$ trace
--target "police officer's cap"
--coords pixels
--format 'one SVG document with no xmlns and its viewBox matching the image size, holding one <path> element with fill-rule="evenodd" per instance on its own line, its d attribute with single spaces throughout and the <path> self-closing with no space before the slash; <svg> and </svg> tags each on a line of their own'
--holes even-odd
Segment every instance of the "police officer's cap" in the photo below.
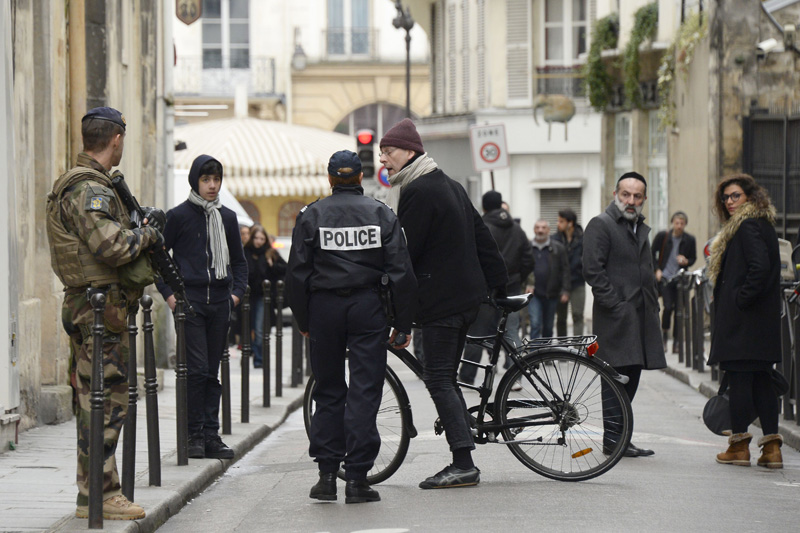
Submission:
<svg viewBox="0 0 800 533">
<path fill-rule="evenodd" d="M 109 121 L 121 126 L 125 131 L 126 127 L 126 123 L 124 117 L 120 111 L 110 107 L 96 107 L 87 112 L 87 114 L 82 118 L 82 122 L 88 119 L 96 119 Z"/>
<path fill-rule="evenodd" d="M 329 175 L 340 178 L 349 178 L 358 175 L 362 170 L 362 164 L 357 154 L 348 150 L 342 150 L 333 154 L 330 159 L 327 169 Z M 348 168 L 352 170 L 349 172 L 340 172 L 340 169 L 346 169 Z"/>
</svg>

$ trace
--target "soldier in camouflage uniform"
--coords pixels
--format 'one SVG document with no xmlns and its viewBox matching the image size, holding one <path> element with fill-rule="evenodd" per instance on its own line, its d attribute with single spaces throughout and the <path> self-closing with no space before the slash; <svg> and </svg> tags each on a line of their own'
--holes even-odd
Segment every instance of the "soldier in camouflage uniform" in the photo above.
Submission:
<svg viewBox="0 0 800 533">
<path fill-rule="evenodd" d="M 127 288 L 120 285 L 119 267 L 130 263 L 150 248 L 163 242 L 160 232 L 152 226 L 130 229 L 130 216 L 113 189 L 109 171 L 120 162 L 124 145 L 125 123 L 120 111 L 106 107 L 93 109 L 82 118 L 83 153 L 78 154 L 77 165 L 56 181 L 47 201 L 47 228 L 53 269 L 64 285 L 65 296 L 62 311 L 62 323 L 70 338 L 70 378 L 74 393 L 73 404 L 76 416 L 78 449 L 77 474 L 78 495 L 76 517 L 88 518 L 88 500 L 91 361 L 93 350 L 92 333 L 93 311 L 88 298 L 91 291 L 101 291 L 106 295 L 103 355 L 105 410 L 104 429 L 103 516 L 107 519 L 139 519 L 145 516 L 144 509 L 122 496 L 115 458 L 115 450 L 127 411 L 128 397 L 127 377 L 129 354 L 129 342 L 126 317 L 129 311 L 135 311 L 141 288 Z"/>
</svg>

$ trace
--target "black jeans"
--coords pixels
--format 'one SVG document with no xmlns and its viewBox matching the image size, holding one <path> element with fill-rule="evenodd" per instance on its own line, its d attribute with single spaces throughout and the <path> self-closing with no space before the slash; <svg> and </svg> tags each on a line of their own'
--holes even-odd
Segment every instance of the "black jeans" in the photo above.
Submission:
<svg viewBox="0 0 800 533">
<path fill-rule="evenodd" d="M 660 286 L 663 304 L 664 308 L 662 312 L 662 317 L 661 324 L 662 330 L 670 330 L 671 318 L 675 310 L 677 302 L 677 288 L 678 278 L 676 277 L 669 282 L 662 280 Z M 673 332 L 673 338 L 677 340 L 677 326 Z"/>
<path fill-rule="evenodd" d="M 223 351 L 226 345 L 231 313 L 232 300 L 208 304 L 195 301 L 190 302 L 195 312 L 194 316 L 187 315 L 185 323 L 185 332 L 187 373 L 188 432 L 190 436 L 200 434 L 208 436 L 215 435 L 219 432 L 219 410 L 221 394 L 221 385 L 218 378 L 219 367 Z"/>
<path fill-rule="evenodd" d="M 764 436 L 778 433 L 779 405 L 778 397 L 774 391 L 769 373 L 761 371 L 727 371 L 729 391 L 732 431 L 734 433 L 746 433 L 755 413 L 760 420 Z"/>
<path fill-rule="evenodd" d="M 476 317 L 479 309 L 475 309 L 428 322 L 423 324 L 424 368 L 423 379 L 434 403 L 440 420 L 444 428 L 447 441 L 451 450 L 475 448 L 470 427 L 470 419 L 462 393 L 457 384 L 457 372 L 469 327 Z"/>
<path fill-rule="evenodd" d="M 311 364 L 316 383 L 313 396 L 316 406 L 309 433 L 310 440 L 309 453 L 318 463 L 320 472 L 336 472 L 343 461 L 347 480 L 365 480 L 380 449 L 381 440 L 376 424 L 376 418 L 381 403 L 387 356 L 386 342 L 388 338 L 387 323 L 377 290 L 360 289 L 347 296 L 340 296 L 331 291 L 320 291 L 312 293 L 309 303 L 309 330 L 311 338 Z M 349 349 L 349 386 L 345 379 L 345 354 Z"/>
</svg>

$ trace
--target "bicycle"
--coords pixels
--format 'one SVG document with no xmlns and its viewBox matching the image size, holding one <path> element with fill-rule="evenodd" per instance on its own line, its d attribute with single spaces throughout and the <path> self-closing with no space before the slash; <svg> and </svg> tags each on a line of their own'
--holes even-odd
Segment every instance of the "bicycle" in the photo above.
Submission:
<svg viewBox="0 0 800 533">
<path fill-rule="evenodd" d="M 468 409 L 473 421 L 473 437 L 476 444 L 505 444 L 514 456 L 530 469 L 548 478 L 563 481 L 584 481 L 605 473 L 618 463 L 630 443 L 633 417 L 630 402 L 622 386 L 629 379 L 595 356 L 598 346 L 594 335 L 584 336 L 526 339 L 518 349 L 504 338 L 508 315 L 527 306 L 531 294 L 491 300 L 502 312 L 496 333 L 488 336 L 468 336 L 466 342 L 479 345 L 490 351 L 489 364 L 483 364 L 462 359 L 462 364 L 471 364 L 484 369 L 483 381 L 479 386 L 458 382 L 460 387 L 477 391 L 481 402 Z M 382 403 L 378 415 L 378 427 L 381 437 L 381 449 L 367 480 L 372 484 L 383 482 L 396 472 L 405 458 L 411 439 L 417 436 L 408 395 L 396 373 L 387 365 Z M 513 363 L 501 378 L 493 403 L 489 401 L 493 391 L 495 372 L 501 349 L 505 350 Z M 417 377 L 422 378 L 422 365 L 410 352 L 389 346 L 389 350 L 414 372 Z M 308 432 L 313 411 L 313 391 L 316 380 L 311 376 L 306 387 L 303 403 L 305 427 Z M 617 403 L 616 415 L 603 414 L 612 401 Z M 438 418 L 434 425 L 437 435 L 443 432 Z M 603 436 L 606 430 L 618 437 Z M 339 478 L 345 473 L 340 469 Z"/>
</svg>

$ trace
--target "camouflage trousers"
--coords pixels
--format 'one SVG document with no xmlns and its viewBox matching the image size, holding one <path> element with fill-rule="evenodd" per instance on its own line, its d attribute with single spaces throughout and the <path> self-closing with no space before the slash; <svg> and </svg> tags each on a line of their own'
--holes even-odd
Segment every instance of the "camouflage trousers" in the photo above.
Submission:
<svg viewBox="0 0 800 533">
<path fill-rule="evenodd" d="M 120 493 L 121 489 L 115 455 L 117 445 L 128 408 L 128 393 L 127 372 L 129 356 L 129 339 L 127 329 L 127 305 L 119 291 L 114 289 L 108 291 L 104 316 L 105 328 L 103 344 L 104 395 L 103 500 Z M 62 322 L 70 338 L 71 363 L 70 378 L 73 389 L 73 404 L 77 425 L 77 467 L 78 505 L 88 505 L 89 483 L 89 456 L 91 411 L 90 402 L 93 344 L 91 329 L 93 321 L 93 311 L 84 291 L 76 294 L 66 293 L 62 310 Z"/>
</svg>

